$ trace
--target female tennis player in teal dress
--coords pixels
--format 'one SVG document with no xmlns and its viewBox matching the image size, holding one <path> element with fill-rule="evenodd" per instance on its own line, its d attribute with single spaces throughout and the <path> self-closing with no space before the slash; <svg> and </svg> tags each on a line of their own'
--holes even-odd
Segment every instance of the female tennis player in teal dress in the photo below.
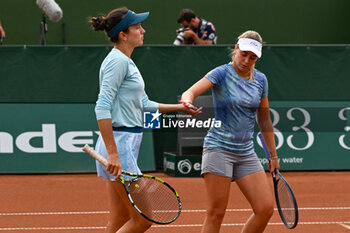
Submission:
<svg viewBox="0 0 350 233">
<path fill-rule="evenodd" d="M 207 212 L 202 233 L 219 233 L 224 216 L 228 201 L 231 181 L 235 181 L 242 192 L 252 207 L 253 213 L 246 223 L 242 231 L 244 233 L 256 233 L 263 232 L 274 210 L 274 204 L 272 190 L 268 182 L 264 171 L 254 151 L 253 136 L 256 119 L 271 154 L 271 170 L 278 169 L 279 165 L 276 152 L 273 129 L 269 113 L 268 94 L 268 84 L 265 75 L 254 68 L 256 61 L 261 57 L 262 49 L 262 38 L 256 31 L 247 31 L 240 36 L 232 54 L 232 62 L 218 67 L 212 70 L 183 94 L 181 102 L 188 108 L 192 108 L 192 103 L 195 98 L 211 88 L 213 97 L 215 119 L 221 122 L 221 127 L 209 129 L 204 141 L 202 163 L 202 171 L 207 191 Z"/>
<path fill-rule="evenodd" d="M 145 32 L 141 24 L 148 17 L 149 13 L 145 13 L 137 14 L 126 8 L 119 8 L 111 11 L 106 17 L 91 17 L 91 23 L 94 30 L 102 30 L 106 32 L 110 40 L 115 45 L 102 63 L 99 74 L 99 79 L 100 89 L 95 109 L 98 124 L 101 134 L 95 146 L 96 151 L 106 158 L 108 162 L 107 169 L 97 162 L 97 173 L 106 180 L 110 209 L 110 214 L 106 232 L 111 233 L 136 233 L 145 232 L 152 224 L 141 216 L 130 204 L 122 184 L 114 180 L 121 175 L 121 169 L 129 172 L 141 174 L 141 172 L 137 164 L 137 159 L 142 137 L 143 115 L 143 111 L 154 111 L 158 110 L 162 113 L 180 111 L 193 115 L 200 113 L 200 109 L 193 110 L 185 107 L 181 104 L 161 104 L 149 100 L 145 92 L 144 82 L 140 73 L 135 64 L 130 57 L 135 47 L 142 45 Z"/>
</svg>

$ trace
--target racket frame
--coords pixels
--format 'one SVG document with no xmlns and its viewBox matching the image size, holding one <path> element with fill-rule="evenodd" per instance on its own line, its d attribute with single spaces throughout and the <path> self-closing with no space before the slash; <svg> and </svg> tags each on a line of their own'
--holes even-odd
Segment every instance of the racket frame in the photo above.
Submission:
<svg viewBox="0 0 350 233">
<path fill-rule="evenodd" d="M 182 209 L 182 203 L 179 195 L 172 186 L 171 187 L 168 183 L 161 179 L 157 177 L 151 175 L 145 174 L 139 175 L 141 174 L 135 174 L 127 172 L 122 170 L 122 174 L 132 177 L 130 181 L 125 181 L 124 177 L 120 176 L 120 178 L 115 181 L 120 181 L 123 185 L 129 200 L 132 205 L 137 212 L 142 216 L 148 220 L 154 223 L 163 225 L 172 223 L 173 222 L 180 216 Z M 152 179 L 153 179 L 165 185 L 173 192 L 177 199 L 179 204 L 179 209 L 176 216 L 172 219 L 170 221 L 164 222 L 160 222 L 152 219 L 143 213 L 137 206 L 132 198 L 132 197 L 130 193 L 129 188 L 132 183 L 133 182 L 141 178 Z M 107 168 L 108 161 L 101 155 L 93 149 L 93 148 L 86 144 L 82 149 L 85 152 L 98 161 Z"/>
<path fill-rule="evenodd" d="M 296 199 L 293 191 L 289 184 L 284 178 L 278 170 L 276 167 L 272 173 L 272 175 L 274 186 L 274 191 L 277 208 L 281 219 L 284 224 L 288 229 L 292 229 L 296 227 L 298 223 L 299 216 L 298 211 L 298 207 Z M 278 192 L 278 182 L 284 182 L 288 190 L 291 195 L 294 206 L 295 214 L 295 220 L 293 225 L 290 225 L 285 218 L 281 207 Z M 259 137 L 264 150 L 266 156 L 268 160 L 269 165 L 270 167 L 270 154 L 263 138 L 261 133 L 258 133 L 258 137 Z M 277 174 L 278 178 L 276 176 Z"/>
<path fill-rule="evenodd" d="M 298 207 L 295 196 L 289 184 L 288 183 L 277 169 L 275 169 L 273 173 L 274 189 L 275 197 L 278 211 L 281 218 L 281 219 L 287 228 L 292 229 L 296 227 L 298 222 Z M 282 211 L 282 206 L 281 208 L 278 192 L 278 182 L 283 182 L 286 186 L 290 194 L 291 194 L 294 207 L 295 215 L 295 220 L 293 225 L 290 225 L 287 220 L 286 220 Z M 277 174 L 278 178 L 276 176 Z"/>
</svg>

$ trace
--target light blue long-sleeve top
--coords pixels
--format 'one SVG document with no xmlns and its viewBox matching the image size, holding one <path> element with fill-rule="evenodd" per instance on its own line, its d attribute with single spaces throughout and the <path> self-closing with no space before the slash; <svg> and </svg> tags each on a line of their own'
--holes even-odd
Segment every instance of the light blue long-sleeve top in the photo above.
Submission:
<svg viewBox="0 0 350 233">
<path fill-rule="evenodd" d="M 99 80 L 100 90 L 96 104 L 95 111 L 97 120 L 106 119 L 112 119 L 112 127 L 143 127 L 143 111 L 156 111 L 158 108 L 158 103 L 149 100 L 144 90 L 145 86 L 143 79 L 138 69 L 133 61 L 119 50 L 114 47 L 102 62 L 99 74 Z"/>
</svg>

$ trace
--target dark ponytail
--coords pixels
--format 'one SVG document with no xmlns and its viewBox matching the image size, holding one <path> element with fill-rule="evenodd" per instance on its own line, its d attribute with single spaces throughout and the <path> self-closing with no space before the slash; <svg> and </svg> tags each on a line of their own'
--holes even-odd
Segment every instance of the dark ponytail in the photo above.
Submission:
<svg viewBox="0 0 350 233">
<path fill-rule="evenodd" d="M 90 22 L 92 26 L 92 29 L 96 31 L 105 31 L 108 37 L 108 32 L 124 18 L 128 11 L 128 8 L 124 7 L 123 7 L 112 10 L 107 16 L 92 17 L 90 18 Z M 115 37 L 109 37 L 109 40 L 114 43 L 118 42 L 119 37 L 117 36 L 113 36 Z M 128 33 L 128 28 L 123 31 L 124 32 Z"/>
<path fill-rule="evenodd" d="M 105 18 L 102 16 L 98 16 L 100 17 L 92 17 L 90 18 L 90 22 L 92 26 L 93 30 L 98 31 L 102 31 L 106 29 L 106 25 Z"/>
</svg>

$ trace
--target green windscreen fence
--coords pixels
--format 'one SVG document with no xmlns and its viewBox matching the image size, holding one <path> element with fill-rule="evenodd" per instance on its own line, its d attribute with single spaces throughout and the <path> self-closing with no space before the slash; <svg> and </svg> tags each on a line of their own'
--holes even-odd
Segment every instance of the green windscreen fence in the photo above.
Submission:
<svg viewBox="0 0 350 233">
<path fill-rule="evenodd" d="M 0 102 L 40 102 L 91 103 L 95 102 L 98 91 L 98 71 L 101 63 L 110 50 L 112 46 L 48 46 L 44 47 L 16 46 L 1 47 L 0 48 L 0 76 L 2 85 L 0 85 Z M 269 82 L 269 100 L 288 101 L 302 101 L 306 100 L 317 101 L 339 101 L 350 100 L 350 92 L 346 91 L 350 83 L 349 74 L 350 46 L 346 45 L 332 46 L 278 46 L 268 45 L 263 48 L 263 55 L 255 67 L 265 73 Z M 132 58 L 142 74 L 146 84 L 146 90 L 149 96 L 156 101 L 169 102 L 174 102 L 178 95 L 216 66 L 230 62 L 231 46 L 184 46 L 179 47 L 167 46 L 144 46 L 135 49 Z"/>
<path fill-rule="evenodd" d="M 0 51 L 0 173 L 53 172 L 89 172 L 94 170 L 93 161 L 81 152 L 76 151 L 86 142 L 92 145 L 96 142 L 98 131 L 93 109 L 98 93 L 98 71 L 101 63 L 110 50 L 112 46 L 1 46 Z M 272 107 L 278 114 L 272 115 L 272 119 L 280 119 L 279 124 L 274 127 L 282 133 L 276 135 L 276 141 L 281 158 L 285 157 L 285 170 L 317 170 L 350 169 L 348 152 L 350 147 L 348 119 L 350 93 L 347 89 L 350 85 L 349 72 L 350 49 L 348 45 L 330 46 L 290 46 L 268 45 L 264 46 L 262 59 L 257 62 L 256 68 L 265 73 L 269 82 L 269 97 Z M 135 49 L 132 58 L 142 74 L 146 85 L 146 91 L 150 99 L 164 103 L 176 103 L 178 96 L 216 66 L 230 62 L 230 53 L 233 46 L 143 46 Z M 141 156 L 140 166 L 145 170 L 161 169 L 163 165 L 163 152 L 168 151 L 176 151 L 177 141 L 177 129 L 160 129 L 144 132 L 145 146 L 142 150 L 148 152 Z M 310 115 L 310 122 L 306 125 L 307 115 L 305 111 Z M 313 134 L 313 142 L 310 134 L 308 128 Z"/>
</svg>

